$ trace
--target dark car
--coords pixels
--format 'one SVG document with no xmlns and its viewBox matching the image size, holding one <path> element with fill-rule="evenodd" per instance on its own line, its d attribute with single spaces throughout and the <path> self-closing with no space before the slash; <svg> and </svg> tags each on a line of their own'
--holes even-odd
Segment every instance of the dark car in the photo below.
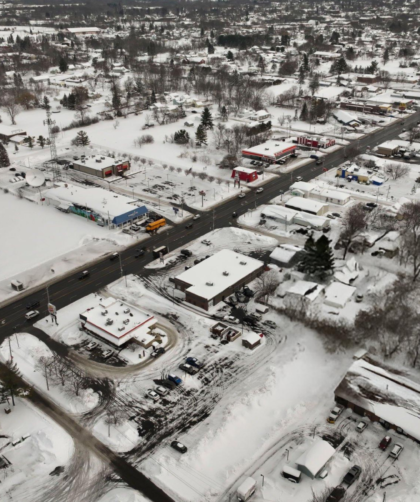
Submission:
<svg viewBox="0 0 420 502">
<path fill-rule="evenodd" d="M 251 326 L 255 326 L 257 325 L 257 321 L 254 317 L 250 316 L 245 316 L 243 319 L 243 324 L 245 324 Z"/>
<path fill-rule="evenodd" d="M 339 502 L 344 496 L 346 491 L 344 487 L 340 486 L 336 487 L 335 487 L 328 497 L 327 496 L 326 502 Z"/>
<path fill-rule="evenodd" d="M 360 477 L 361 471 L 362 471 L 360 466 L 356 465 L 354 465 L 347 473 L 343 479 L 343 483 L 345 483 L 349 486 L 350 486 Z"/>
<path fill-rule="evenodd" d="M 249 297 L 253 297 L 254 296 L 254 292 L 248 287 L 246 286 L 243 288 L 243 292 L 245 296 Z"/>
<path fill-rule="evenodd" d="M 156 358 L 164 354 L 165 352 L 165 348 L 163 347 L 158 347 L 153 353 L 152 351 L 151 357 Z"/>
<path fill-rule="evenodd" d="M 110 257 L 111 262 L 112 261 L 118 258 L 119 257 L 119 253 L 117 252 L 113 253 Z"/>
<path fill-rule="evenodd" d="M 235 212 L 232 213 L 232 218 L 237 218 L 237 213 Z"/>
<path fill-rule="evenodd" d="M 181 453 L 186 453 L 188 449 L 187 448 L 186 446 L 181 443 L 177 441 L 173 441 L 170 446 L 174 449 Z"/>
<path fill-rule="evenodd" d="M 136 249 L 135 252 L 135 258 L 140 258 L 138 257 L 144 256 L 145 253 L 143 249 Z"/>
<path fill-rule="evenodd" d="M 186 249 L 183 249 L 179 252 L 183 255 L 187 257 L 191 257 L 193 254 L 190 250 Z"/>
<path fill-rule="evenodd" d="M 188 364 L 196 368 L 201 369 L 204 365 L 203 363 L 196 358 L 194 357 L 187 357 L 186 362 Z"/>
<path fill-rule="evenodd" d="M 393 439 L 389 436 L 385 436 L 381 441 L 378 447 L 384 451 L 387 449 L 392 440 Z"/>
<path fill-rule="evenodd" d="M 186 363 L 185 364 L 181 364 L 179 365 L 179 369 L 185 372 L 190 375 L 196 375 L 194 374 L 198 373 L 199 369 Z"/>
<path fill-rule="evenodd" d="M 89 278 L 90 272 L 87 270 L 86 270 L 82 272 L 81 273 L 79 276 L 79 280 L 82 280 L 87 278 L 88 276 Z"/>
<path fill-rule="evenodd" d="M 40 306 L 40 301 L 38 300 L 33 300 L 27 303 L 26 308 L 28 310 L 30 310 L 34 309 Z"/>
<path fill-rule="evenodd" d="M 185 229 L 189 229 L 193 228 L 193 223 L 192 222 L 188 223 L 185 227 Z"/>
</svg>

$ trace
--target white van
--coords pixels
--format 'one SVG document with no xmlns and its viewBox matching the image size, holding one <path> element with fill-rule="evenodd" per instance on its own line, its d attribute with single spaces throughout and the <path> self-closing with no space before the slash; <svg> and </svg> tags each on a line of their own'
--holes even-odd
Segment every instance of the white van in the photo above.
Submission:
<svg viewBox="0 0 420 502">
<path fill-rule="evenodd" d="M 256 312 L 262 314 L 267 314 L 265 313 L 269 312 L 269 307 L 262 305 L 256 305 L 256 309 L 255 307 Z"/>
<path fill-rule="evenodd" d="M 284 465 L 282 473 L 283 477 L 294 483 L 299 483 L 301 478 L 301 472 L 298 470 L 286 464 L 287 465 Z"/>
<path fill-rule="evenodd" d="M 243 483 L 238 487 L 237 492 L 237 498 L 239 502 L 245 502 L 249 500 L 255 492 L 256 488 L 256 481 L 251 477 L 247 477 Z"/>
</svg>

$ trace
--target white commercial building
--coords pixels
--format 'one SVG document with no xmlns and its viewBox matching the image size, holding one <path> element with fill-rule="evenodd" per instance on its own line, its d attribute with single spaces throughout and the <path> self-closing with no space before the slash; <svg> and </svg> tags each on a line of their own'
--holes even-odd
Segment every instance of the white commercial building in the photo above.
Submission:
<svg viewBox="0 0 420 502">
<path fill-rule="evenodd" d="M 150 346 L 150 329 L 156 325 L 157 321 L 153 315 L 145 313 L 139 309 L 128 304 L 123 301 L 110 297 L 100 299 L 98 305 L 85 311 L 79 315 L 83 328 L 87 331 L 102 338 L 108 342 L 116 346 L 121 346 L 130 340 L 134 338 L 144 346 Z"/>
<path fill-rule="evenodd" d="M 293 209 L 305 212 L 309 214 L 321 216 L 327 212 L 328 212 L 329 208 L 328 204 L 325 204 L 318 201 L 301 197 L 293 197 L 285 203 L 286 208 Z"/>
</svg>

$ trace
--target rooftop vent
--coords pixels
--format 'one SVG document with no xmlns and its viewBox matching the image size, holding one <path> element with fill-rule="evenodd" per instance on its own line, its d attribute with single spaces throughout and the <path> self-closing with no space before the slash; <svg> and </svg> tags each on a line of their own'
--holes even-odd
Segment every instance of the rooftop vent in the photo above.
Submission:
<svg viewBox="0 0 420 502">
<path fill-rule="evenodd" d="M 242 265 L 246 265 L 248 263 L 245 261 L 240 261 L 241 266 Z"/>
<path fill-rule="evenodd" d="M 206 285 L 208 286 L 212 286 L 215 284 L 212 282 L 206 282 Z"/>
<path fill-rule="evenodd" d="M 229 276 L 229 272 L 228 271 L 224 271 L 223 274 L 225 276 Z"/>
<path fill-rule="evenodd" d="M 127 319 L 123 321 L 123 324 L 126 325 L 129 323 L 129 319 Z"/>
<path fill-rule="evenodd" d="M 125 327 L 123 326 L 121 327 L 120 328 L 119 326 L 118 331 L 124 331 L 125 329 Z"/>
<path fill-rule="evenodd" d="M 124 314 L 128 314 L 130 312 L 130 308 L 125 309 L 124 312 L 123 310 Z"/>
<path fill-rule="evenodd" d="M 108 314 L 108 311 L 106 310 L 100 313 L 104 316 Z"/>
<path fill-rule="evenodd" d="M 113 324 L 115 322 L 110 318 L 109 317 L 106 321 L 106 325 L 108 326 Z"/>
</svg>

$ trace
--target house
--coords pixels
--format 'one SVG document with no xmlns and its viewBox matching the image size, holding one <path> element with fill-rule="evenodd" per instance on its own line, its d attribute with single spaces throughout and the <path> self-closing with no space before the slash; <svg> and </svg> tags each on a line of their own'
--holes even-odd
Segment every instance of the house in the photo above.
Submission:
<svg viewBox="0 0 420 502">
<path fill-rule="evenodd" d="M 315 51 L 310 57 L 311 60 L 315 60 L 318 59 L 323 62 L 333 61 L 337 61 L 341 56 L 341 54 L 333 52 L 319 51 Z"/>
<path fill-rule="evenodd" d="M 258 179 L 258 174 L 256 170 L 243 167 L 235 167 L 232 171 L 232 173 L 231 177 L 235 179 L 240 179 L 241 181 L 250 182 L 254 181 Z"/>
<path fill-rule="evenodd" d="M 94 27 L 80 27 L 78 28 L 66 28 L 65 32 L 77 36 L 96 35 L 100 34 L 102 30 L 100 28 Z"/>
<path fill-rule="evenodd" d="M 311 447 L 306 450 L 296 461 L 296 465 L 299 471 L 313 479 L 322 471 L 328 461 L 329 461 L 336 451 L 330 443 L 320 438 L 316 438 Z"/>
<path fill-rule="evenodd" d="M 355 281 L 359 275 L 360 271 L 359 265 L 354 257 L 348 260 L 342 266 L 338 268 L 336 267 L 334 271 L 334 278 L 341 283 L 349 285 Z"/>
<path fill-rule="evenodd" d="M 12 126 L 2 123 L 0 123 L 0 140 L 6 142 L 10 141 L 13 139 L 11 138 L 22 140 L 29 135 L 27 133 L 25 130 L 17 128 L 16 126 Z"/>
<path fill-rule="evenodd" d="M 242 345 L 247 348 L 251 350 L 253 350 L 260 345 L 261 345 L 262 339 L 263 334 L 258 334 L 253 332 L 249 332 L 242 335 Z"/>
<path fill-rule="evenodd" d="M 248 149 L 242 151 L 242 156 L 249 159 L 254 160 L 258 160 L 268 162 L 275 162 L 281 158 L 287 156 L 294 155 L 297 147 L 296 144 L 283 142 L 281 141 L 269 140 L 264 143 Z"/>
<path fill-rule="evenodd" d="M 352 286 L 338 282 L 332 282 L 327 288 L 325 292 L 325 298 L 324 303 L 325 305 L 340 309 L 344 307 L 354 294 L 356 292 L 356 288 Z"/>
<path fill-rule="evenodd" d="M 86 331 L 118 347 L 122 346 L 134 338 L 145 347 L 149 347 L 155 338 L 150 333 L 151 328 L 156 325 L 157 321 L 155 317 L 123 301 L 110 297 L 98 299 L 98 304 L 82 313 L 79 316 L 82 328 Z"/>
<path fill-rule="evenodd" d="M 217 337 L 228 342 L 231 342 L 237 339 L 242 333 L 238 330 L 221 322 L 216 323 L 218 324 L 213 325 L 210 329 L 211 333 L 214 335 L 213 338 Z"/>
<path fill-rule="evenodd" d="M 273 250 L 269 257 L 270 258 L 270 262 L 280 267 L 290 268 L 296 264 L 299 260 L 300 253 L 302 252 L 302 247 L 289 244 L 281 244 Z"/>
<path fill-rule="evenodd" d="M 263 210 L 261 216 L 284 224 L 287 231 L 288 225 L 294 224 L 311 228 L 317 230 L 321 230 L 330 226 L 330 221 L 327 217 L 313 215 L 306 212 L 290 209 L 284 206 L 268 205 Z"/>
<path fill-rule="evenodd" d="M 258 110 L 250 115 L 249 118 L 252 121 L 260 122 L 264 122 L 270 120 L 271 116 L 272 115 L 265 110 Z"/>
<path fill-rule="evenodd" d="M 344 125 L 351 127 L 356 128 L 360 126 L 360 122 L 356 116 L 346 111 L 339 109 L 337 110 L 336 110 L 332 113 L 334 117 L 339 122 Z"/>
<path fill-rule="evenodd" d="M 294 302 L 299 301 L 312 302 L 317 299 L 320 293 L 324 290 L 324 286 L 313 282 L 302 280 L 297 280 L 286 290 L 286 295 L 290 301 Z"/>
<path fill-rule="evenodd" d="M 367 353 L 354 362 L 334 392 L 336 402 L 352 409 L 354 413 L 379 423 L 387 430 L 392 429 L 398 433 L 420 443 L 420 384 L 411 380 L 398 369 L 392 367 Z"/>
<path fill-rule="evenodd" d="M 285 207 L 291 209 L 296 209 L 294 210 L 305 212 L 309 214 L 320 216 L 328 212 L 329 208 L 328 204 L 323 203 L 318 201 L 301 197 L 293 197 L 285 203 Z"/>
<path fill-rule="evenodd" d="M 209 310 L 215 305 L 229 296 L 234 292 L 238 290 L 262 273 L 264 267 L 264 263 L 254 258 L 249 257 L 228 249 L 224 249 L 173 278 L 174 287 L 186 293 L 185 301 L 205 310 Z"/>
</svg>

